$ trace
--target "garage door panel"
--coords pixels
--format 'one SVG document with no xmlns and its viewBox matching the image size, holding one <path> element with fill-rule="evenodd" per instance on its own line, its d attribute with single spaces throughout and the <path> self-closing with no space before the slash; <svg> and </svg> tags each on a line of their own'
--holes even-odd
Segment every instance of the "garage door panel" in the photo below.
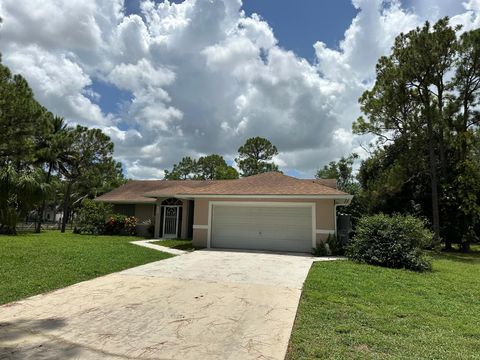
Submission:
<svg viewBox="0 0 480 360">
<path fill-rule="evenodd" d="M 269 250 L 310 252 L 312 245 L 312 212 L 311 207 L 302 207 L 280 206 L 276 207 L 260 206 L 238 206 L 214 205 L 212 215 L 212 247 Z"/>
</svg>

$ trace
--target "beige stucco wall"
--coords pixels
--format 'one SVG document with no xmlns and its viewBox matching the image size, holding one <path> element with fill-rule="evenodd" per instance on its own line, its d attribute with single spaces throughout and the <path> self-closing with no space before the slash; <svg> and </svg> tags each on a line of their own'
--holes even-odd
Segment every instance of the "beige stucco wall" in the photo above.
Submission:
<svg viewBox="0 0 480 360">
<path fill-rule="evenodd" d="M 194 227 L 193 231 L 193 235 L 192 244 L 196 247 L 201 247 L 199 248 L 207 247 L 207 242 L 208 230 L 206 229 L 195 229 Z"/>
<path fill-rule="evenodd" d="M 209 200 L 207 199 L 195 199 L 194 210 L 194 225 L 208 225 L 208 208 Z"/>
<path fill-rule="evenodd" d="M 202 198 L 200 199 L 195 199 L 194 218 L 194 225 L 208 225 L 208 209 L 210 201 L 234 201 L 238 202 L 242 201 L 257 202 L 301 202 L 310 203 L 314 202 L 316 205 L 316 230 L 329 231 L 335 231 L 335 218 L 334 199 L 284 199 L 280 198 L 268 199 L 246 198 L 242 199 L 234 198 Z M 197 246 L 206 246 L 208 233 L 207 229 L 194 229 L 193 234 L 193 243 Z M 329 235 L 323 234 L 317 234 L 317 241 L 325 239 Z"/>
<path fill-rule="evenodd" d="M 316 228 L 326 230 L 335 230 L 335 216 L 334 200 L 330 199 L 326 200 L 316 200 Z"/>
</svg>

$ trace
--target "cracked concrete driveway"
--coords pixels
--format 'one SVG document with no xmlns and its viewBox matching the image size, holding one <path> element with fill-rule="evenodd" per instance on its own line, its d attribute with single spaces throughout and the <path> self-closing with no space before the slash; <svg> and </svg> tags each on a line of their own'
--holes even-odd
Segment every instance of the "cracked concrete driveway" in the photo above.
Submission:
<svg viewBox="0 0 480 360">
<path fill-rule="evenodd" d="M 0 307 L 0 359 L 230 359 L 284 359 L 303 283 L 313 260 L 308 256 L 263 253 L 204 250 L 137 267 L 84 282 L 52 292 L 5 305 Z"/>
</svg>

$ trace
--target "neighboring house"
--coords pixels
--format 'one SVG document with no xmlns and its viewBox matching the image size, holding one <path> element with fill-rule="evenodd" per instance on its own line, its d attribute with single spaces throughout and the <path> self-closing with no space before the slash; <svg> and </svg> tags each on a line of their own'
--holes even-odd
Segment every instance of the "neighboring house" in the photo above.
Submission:
<svg viewBox="0 0 480 360">
<path fill-rule="evenodd" d="M 42 221 L 45 222 L 50 222 L 50 223 L 54 222 L 56 223 L 61 222 L 62 214 L 63 216 L 62 212 L 57 210 L 57 206 L 54 204 L 47 204 L 45 209 L 43 213 Z M 31 210 L 27 215 L 25 219 L 25 221 L 29 222 L 33 222 L 36 221 L 38 215 L 38 211 L 36 210 Z"/>
<path fill-rule="evenodd" d="M 325 180 L 299 179 L 276 172 L 271 172 L 233 180 L 183 180 L 130 181 L 124 185 L 95 199 L 113 204 L 115 212 L 137 216 L 141 222 L 151 222 L 155 225 L 154 238 L 192 238 L 194 246 L 212 248 L 225 248 L 304 252 L 310 252 L 318 241 L 336 233 L 336 207 L 349 204 L 353 196 L 336 189 L 336 180 Z"/>
</svg>

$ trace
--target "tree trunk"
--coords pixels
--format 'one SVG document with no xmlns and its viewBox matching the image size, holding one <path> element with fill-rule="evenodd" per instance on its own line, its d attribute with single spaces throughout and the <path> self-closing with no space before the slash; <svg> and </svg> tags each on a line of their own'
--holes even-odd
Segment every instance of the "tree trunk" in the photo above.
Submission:
<svg viewBox="0 0 480 360">
<path fill-rule="evenodd" d="M 463 243 L 462 241 L 461 247 L 461 251 L 462 253 L 466 253 L 470 252 L 470 242 L 468 241 L 464 241 Z"/>
<path fill-rule="evenodd" d="M 63 210 L 62 221 L 61 232 L 64 233 L 66 229 L 67 219 L 69 210 L 69 206 L 71 187 L 71 182 L 69 182 L 68 181 L 66 190 L 64 196 Z"/>
<path fill-rule="evenodd" d="M 430 111 L 427 111 L 427 127 L 430 169 L 431 185 L 432 216 L 433 227 L 434 233 L 434 240 L 432 245 L 435 247 L 440 243 L 440 223 L 439 216 L 438 193 L 438 184 L 436 164 L 436 159 L 434 141 L 433 127 L 432 122 Z"/>
<path fill-rule="evenodd" d="M 35 233 L 40 233 L 41 231 L 41 227 L 44 213 L 46 208 L 46 199 L 44 198 L 41 206 L 38 210 L 37 213 L 38 213 L 36 226 L 35 231 Z M 46 182 L 47 185 L 50 184 L 52 168 L 54 164 L 50 163 L 47 175 Z"/>
<path fill-rule="evenodd" d="M 443 83 L 437 86 L 438 93 L 438 97 L 437 101 L 438 105 L 439 121 L 439 145 L 440 165 L 441 173 L 444 178 L 447 174 L 447 166 L 445 146 L 444 133 L 444 128 L 445 122 L 443 111 L 444 103 L 443 94 L 444 88 Z"/>
<path fill-rule="evenodd" d="M 448 238 L 446 238 L 445 241 L 445 246 L 444 250 L 447 251 L 451 251 L 452 249 L 452 243 L 450 239 Z"/>
</svg>

